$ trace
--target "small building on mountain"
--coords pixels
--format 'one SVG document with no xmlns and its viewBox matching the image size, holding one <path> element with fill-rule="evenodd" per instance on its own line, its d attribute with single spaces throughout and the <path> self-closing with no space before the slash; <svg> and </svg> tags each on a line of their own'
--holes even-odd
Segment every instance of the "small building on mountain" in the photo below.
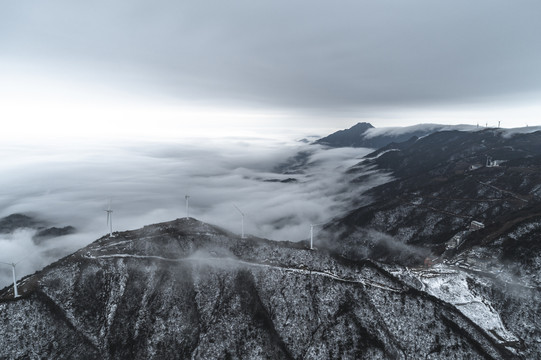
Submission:
<svg viewBox="0 0 541 360">
<path fill-rule="evenodd" d="M 482 223 L 477 221 L 472 221 L 469 229 L 470 231 L 474 231 L 479 230 L 484 228 L 486 226 Z"/>
</svg>

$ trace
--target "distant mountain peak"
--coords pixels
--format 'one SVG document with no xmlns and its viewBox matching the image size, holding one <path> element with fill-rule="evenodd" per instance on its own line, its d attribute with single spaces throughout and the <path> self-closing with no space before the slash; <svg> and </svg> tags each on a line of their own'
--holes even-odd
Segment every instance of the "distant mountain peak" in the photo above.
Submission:
<svg viewBox="0 0 541 360">
<path fill-rule="evenodd" d="M 371 124 L 367 122 L 358 122 L 358 123 L 351 127 L 349 130 L 358 130 L 364 132 L 368 129 L 373 128 L 375 127 Z"/>
<path fill-rule="evenodd" d="M 21 228 L 34 228 L 43 226 L 43 222 L 25 214 L 15 213 L 0 219 L 0 233 L 9 233 Z"/>
<path fill-rule="evenodd" d="M 0 219 L 0 234 L 8 234 L 21 229 L 32 229 L 36 231 L 35 235 L 33 236 L 33 240 L 36 244 L 48 239 L 58 237 L 75 233 L 77 231 L 75 227 L 71 226 L 65 226 L 61 227 L 53 226 L 46 221 L 36 217 L 26 214 L 14 213 Z"/>
<path fill-rule="evenodd" d="M 369 123 L 365 122 L 359 122 L 353 126 L 348 129 L 342 130 L 337 131 L 327 136 L 316 141 L 316 143 L 333 147 L 343 147 L 347 146 L 356 147 L 363 147 L 358 145 L 363 134 L 365 134 L 367 130 L 374 128 L 374 126 Z"/>
<path fill-rule="evenodd" d="M 364 122 L 360 122 L 348 129 L 338 131 L 320 139 L 314 143 L 331 147 L 361 147 L 378 149 L 393 143 L 400 143 L 409 140 L 414 137 L 422 137 L 437 132 L 445 130 L 474 130 L 478 128 L 467 125 L 458 125 L 452 126 L 436 124 L 421 124 L 403 127 L 392 127 L 376 128 L 369 123 Z"/>
</svg>

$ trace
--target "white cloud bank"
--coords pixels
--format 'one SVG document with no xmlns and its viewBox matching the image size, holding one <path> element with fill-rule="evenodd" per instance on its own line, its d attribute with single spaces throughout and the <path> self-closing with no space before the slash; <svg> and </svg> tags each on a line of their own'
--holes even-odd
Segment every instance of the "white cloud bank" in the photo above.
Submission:
<svg viewBox="0 0 541 360">
<path fill-rule="evenodd" d="M 11 262 L 23 259 L 17 267 L 19 277 L 36 270 L 62 255 L 70 253 L 107 233 L 105 208 L 112 197 L 114 231 L 134 229 L 148 224 L 170 220 L 185 216 L 185 193 L 190 195 L 190 215 L 200 220 L 221 226 L 239 234 L 242 220 L 233 203 L 245 213 L 245 233 L 275 239 L 296 241 L 308 238 L 310 224 L 327 222 L 347 210 L 349 200 L 373 185 L 386 181 L 388 177 L 376 173 L 363 185 L 350 186 L 343 172 L 371 150 L 350 148 L 326 150 L 316 146 L 253 139 L 237 139 L 221 140 L 195 139 L 174 143 L 142 142 L 136 143 L 64 144 L 56 146 L 24 145 L 7 146 L 0 150 L 3 161 L 0 165 L 2 194 L 0 198 L 0 218 L 15 213 L 31 214 L 56 226 L 74 225 L 79 231 L 75 234 L 48 240 L 38 247 L 31 241 L 32 231 L 23 231 L 7 235 L 0 235 L 0 261 Z M 303 174 L 283 175 L 272 171 L 276 166 L 300 151 L 309 151 L 309 167 Z M 0 285 L 7 285 L 11 280 L 11 270 L 7 264 L 0 274 Z M 265 180 L 283 180 L 291 177 L 296 178 L 296 182 L 285 183 L 277 181 L 271 182 Z"/>
</svg>

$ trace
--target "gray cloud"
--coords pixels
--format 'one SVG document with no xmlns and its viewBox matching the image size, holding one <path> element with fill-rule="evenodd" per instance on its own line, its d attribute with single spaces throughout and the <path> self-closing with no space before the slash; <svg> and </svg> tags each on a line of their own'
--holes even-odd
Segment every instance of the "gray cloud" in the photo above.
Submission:
<svg viewBox="0 0 541 360">
<path fill-rule="evenodd" d="M 133 1 L 77 3 L 58 0 L 53 2 L 12 2 L 0 12 L 0 54 L 26 58 L 46 59 L 82 66 L 88 71 L 96 70 L 109 81 L 129 86 L 137 84 L 137 88 L 202 102 L 233 102 L 257 107 L 261 105 L 334 112 L 378 106 L 414 105 L 492 101 L 496 98 L 541 91 L 541 48 L 536 44 L 541 37 L 540 2 L 531 0 L 518 3 L 500 0 L 437 2 L 426 0 L 410 2 L 384 1 L 298 1 L 292 2 L 268 1 L 216 1 L 182 2 L 166 0 L 154 2 Z"/>
</svg>

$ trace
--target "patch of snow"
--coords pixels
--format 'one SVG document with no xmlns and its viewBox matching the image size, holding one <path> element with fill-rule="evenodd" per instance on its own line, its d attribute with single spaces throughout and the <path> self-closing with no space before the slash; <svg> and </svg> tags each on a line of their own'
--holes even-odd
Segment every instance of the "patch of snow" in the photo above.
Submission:
<svg viewBox="0 0 541 360">
<path fill-rule="evenodd" d="M 429 132 L 445 131 L 449 130 L 470 131 L 477 131 L 481 129 L 471 125 L 452 125 L 430 124 L 417 124 L 417 125 L 401 127 L 393 127 L 371 128 L 365 131 L 366 132 L 362 135 L 366 138 L 372 138 L 378 136 L 395 136 L 395 137 L 406 134 L 413 133 L 418 131 Z"/>
<path fill-rule="evenodd" d="M 429 269 L 417 269 L 411 272 L 424 286 L 423 290 L 432 295 L 444 301 L 453 305 L 461 312 L 475 323 L 486 331 L 491 337 L 500 342 L 516 342 L 520 340 L 505 328 L 499 315 L 492 305 L 489 300 L 476 293 L 468 284 L 468 274 L 461 270 L 450 268 L 444 264 L 438 264 Z"/>
<path fill-rule="evenodd" d="M 384 151 L 380 153 L 373 157 L 367 159 L 376 159 L 387 153 L 391 152 L 402 151 L 399 149 L 390 149 L 385 151 Z"/>
</svg>

